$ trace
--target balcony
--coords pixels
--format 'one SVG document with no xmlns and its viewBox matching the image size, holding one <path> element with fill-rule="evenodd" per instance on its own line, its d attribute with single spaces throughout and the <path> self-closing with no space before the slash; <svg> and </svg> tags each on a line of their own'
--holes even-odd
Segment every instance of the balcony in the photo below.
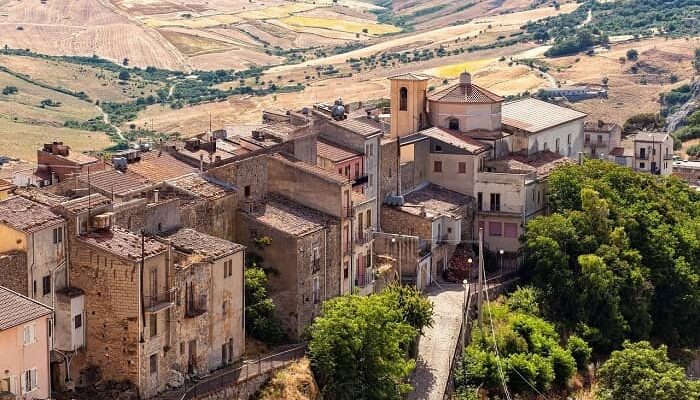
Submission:
<svg viewBox="0 0 700 400">
<path fill-rule="evenodd" d="M 368 181 L 368 175 L 363 175 L 354 179 L 354 181 L 352 185 L 352 187 L 355 187 L 363 185 L 367 183 Z"/>
<path fill-rule="evenodd" d="M 320 258 L 317 258 L 313 259 L 311 267 L 312 273 L 318 272 L 320 269 L 321 265 Z"/>
<path fill-rule="evenodd" d="M 358 245 L 364 245 L 370 243 L 373 239 L 373 230 L 372 228 L 368 228 L 363 230 L 359 231 L 357 236 L 355 239 L 355 243 Z"/>
<path fill-rule="evenodd" d="M 342 217 L 349 218 L 353 218 L 355 214 L 355 211 L 353 207 L 351 206 L 349 207 L 343 207 L 343 212 Z"/>
<path fill-rule="evenodd" d="M 436 243 L 439 245 L 444 244 L 448 244 L 448 235 L 446 234 L 444 234 L 437 238 Z"/>
<path fill-rule="evenodd" d="M 144 296 L 144 307 L 146 313 L 156 313 L 160 311 L 164 310 L 174 305 L 169 292 L 165 292 L 167 293 L 157 294 L 153 296 Z"/>
<path fill-rule="evenodd" d="M 193 299 L 189 299 L 186 304 L 185 317 L 189 318 L 193 318 L 205 314 L 207 311 L 207 298 L 205 295 L 201 295 Z"/>
<path fill-rule="evenodd" d="M 639 154 L 637 157 L 637 159 L 642 160 L 647 160 L 649 159 L 649 155 L 647 154 Z"/>
<path fill-rule="evenodd" d="M 358 275 L 355 281 L 355 286 L 359 288 L 362 288 L 368 286 L 372 284 L 374 280 L 372 271 L 369 269 L 364 270 L 366 271 L 358 271 Z"/>
</svg>

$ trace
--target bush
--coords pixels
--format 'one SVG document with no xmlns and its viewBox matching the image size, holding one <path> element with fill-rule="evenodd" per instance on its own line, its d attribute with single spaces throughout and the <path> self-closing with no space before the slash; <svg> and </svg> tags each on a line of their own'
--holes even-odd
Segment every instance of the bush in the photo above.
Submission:
<svg viewBox="0 0 700 400">
<path fill-rule="evenodd" d="M 591 356 L 592 350 L 588 344 L 584 340 L 577 336 L 573 335 L 569 337 L 567 344 L 567 348 L 571 355 L 574 359 L 577 367 L 579 371 L 584 371 L 587 367 Z"/>
<path fill-rule="evenodd" d="M 284 338 L 284 333 L 282 329 L 281 324 L 275 315 L 276 306 L 269 297 L 267 291 L 268 280 L 264 270 L 258 267 L 253 266 L 245 268 L 245 324 L 246 332 L 253 337 L 267 344 L 279 344 Z"/>
<path fill-rule="evenodd" d="M 7 86 L 2 90 L 2 94 L 5 95 L 9 95 L 16 94 L 18 91 L 17 87 L 13 86 Z"/>
<path fill-rule="evenodd" d="M 691 146 L 686 150 L 687 155 L 693 158 L 700 158 L 700 144 L 696 144 Z"/>
<path fill-rule="evenodd" d="M 538 299 L 539 293 L 537 289 L 531 286 L 527 286 L 523 287 L 519 287 L 508 297 L 507 302 L 509 309 L 515 312 L 519 312 L 534 316 L 539 316 L 540 314 Z"/>
<path fill-rule="evenodd" d="M 627 60 L 634 61 L 638 59 L 638 55 L 639 55 L 638 51 L 635 49 L 630 49 L 626 52 L 626 56 Z"/>
<path fill-rule="evenodd" d="M 118 75 L 118 79 L 122 81 L 128 81 L 130 78 L 130 73 L 127 71 L 126 70 L 122 70 Z"/>
</svg>

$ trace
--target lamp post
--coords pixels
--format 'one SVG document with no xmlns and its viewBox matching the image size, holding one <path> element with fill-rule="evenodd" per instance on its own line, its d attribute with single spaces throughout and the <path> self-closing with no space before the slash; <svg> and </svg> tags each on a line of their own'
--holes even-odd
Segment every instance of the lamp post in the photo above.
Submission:
<svg viewBox="0 0 700 400">
<path fill-rule="evenodd" d="M 500 270 L 499 275 L 501 275 L 503 274 L 502 267 L 502 261 L 504 253 L 504 249 L 499 249 L 499 268 Z"/>
<path fill-rule="evenodd" d="M 463 282 L 464 288 L 463 312 L 463 322 L 461 346 L 462 351 L 464 351 L 467 325 L 468 305 L 467 297 L 468 293 L 468 280 L 464 278 Z"/>
</svg>

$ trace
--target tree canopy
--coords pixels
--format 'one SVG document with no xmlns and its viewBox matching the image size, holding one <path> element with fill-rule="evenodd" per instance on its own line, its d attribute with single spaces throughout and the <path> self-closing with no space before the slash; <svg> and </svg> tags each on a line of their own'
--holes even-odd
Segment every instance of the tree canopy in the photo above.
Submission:
<svg viewBox="0 0 700 400">
<path fill-rule="evenodd" d="M 381 399 L 401 399 L 411 388 L 404 381 L 416 364 L 408 356 L 408 351 L 424 327 L 431 323 L 433 305 L 414 288 L 393 286 L 386 289 L 382 293 L 369 296 L 349 295 L 335 298 L 324 303 L 321 316 L 317 317 L 309 330 L 309 353 L 314 373 L 322 389 L 323 397 L 330 400 Z"/>
<path fill-rule="evenodd" d="M 568 165 L 557 169 L 549 176 L 551 215 L 536 218 L 529 222 L 523 239 L 526 256 L 525 269 L 534 285 L 541 294 L 543 315 L 558 323 L 561 330 L 580 334 L 599 352 L 607 352 L 620 346 L 625 339 L 640 340 L 654 337 L 670 345 L 699 345 L 700 339 L 700 194 L 689 189 L 686 184 L 674 178 L 666 178 L 634 172 L 628 168 L 592 159 L 581 165 Z"/>
<path fill-rule="evenodd" d="M 481 387 L 493 395 L 503 394 L 502 381 L 505 381 L 510 393 L 521 394 L 549 391 L 551 389 L 564 387 L 575 372 L 578 365 L 583 369 L 587 365 L 590 350 L 584 340 L 574 336 L 570 337 L 568 346 L 562 346 L 560 337 L 551 323 L 537 316 L 539 307 L 533 297 L 537 291 L 532 288 L 519 288 L 506 300 L 501 298 L 483 309 L 486 323 L 482 328 L 474 328 L 469 346 L 465 350 L 464 357 L 455 373 L 456 385 L 459 393 L 466 394 L 472 393 L 476 387 Z M 491 332 L 490 320 L 494 322 Z M 498 356 L 495 350 L 497 346 Z"/>
<path fill-rule="evenodd" d="M 700 398 L 700 384 L 688 380 L 682 368 L 669 361 L 666 347 L 662 345 L 655 350 L 649 342 L 643 341 L 638 343 L 624 342 L 622 350 L 614 351 L 609 360 L 605 362 L 599 372 L 600 386 L 598 397 L 602 400 L 693 400 Z"/>
</svg>

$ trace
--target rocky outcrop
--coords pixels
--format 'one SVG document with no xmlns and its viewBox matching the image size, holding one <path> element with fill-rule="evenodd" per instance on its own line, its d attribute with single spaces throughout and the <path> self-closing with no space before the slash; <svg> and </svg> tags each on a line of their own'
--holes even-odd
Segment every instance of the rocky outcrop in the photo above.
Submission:
<svg viewBox="0 0 700 400">
<path fill-rule="evenodd" d="M 667 123 L 666 128 L 666 132 L 672 132 L 686 124 L 688 116 L 700 107 L 700 80 L 697 80 L 691 84 L 691 89 L 692 97 L 675 112 L 666 118 Z"/>
</svg>

